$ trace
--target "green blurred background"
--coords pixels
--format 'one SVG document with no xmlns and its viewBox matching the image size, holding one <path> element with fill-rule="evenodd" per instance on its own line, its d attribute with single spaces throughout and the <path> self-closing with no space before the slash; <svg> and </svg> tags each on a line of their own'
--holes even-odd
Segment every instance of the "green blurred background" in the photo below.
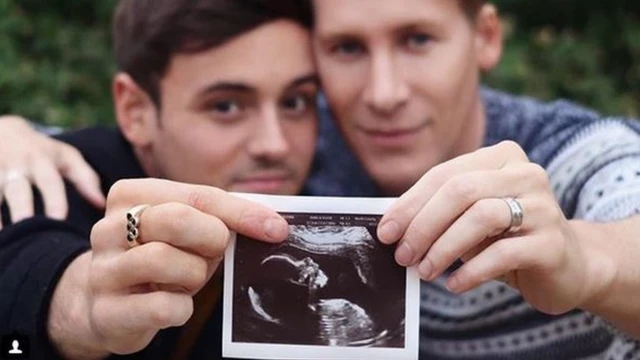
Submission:
<svg viewBox="0 0 640 360">
<path fill-rule="evenodd" d="M 640 116 L 640 0 L 495 0 L 504 17 L 507 34 L 506 52 L 500 67 L 486 77 L 485 83 L 501 89 L 546 99 L 566 97 L 597 109 L 606 114 Z M 114 67 L 110 46 L 110 19 L 115 0 L 0 0 L 0 114 L 17 113 L 42 123 L 71 127 L 110 122 L 113 118 L 109 86 Z"/>
</svg>

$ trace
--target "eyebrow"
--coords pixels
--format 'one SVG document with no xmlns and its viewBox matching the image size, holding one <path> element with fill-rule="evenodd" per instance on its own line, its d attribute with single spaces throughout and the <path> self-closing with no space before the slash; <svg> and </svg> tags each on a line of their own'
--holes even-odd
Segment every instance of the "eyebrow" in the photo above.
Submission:
<svg viewBox="0 0 640 360">
<path fill-rule="evenodd" d="M 256 88 L 243 83 L 237 82 L 230 82 L 225 81 L 221 82 L 217 82 L 208 86 L 198 93 L 201 95 L 221 91 L 249 92 L 255 92 Z"/>
<path fill-rule="evenodd" d="M 301 76 L 293 80 L 287 87 L 288 88 L 293 88 L 309 83 L 316 85 L 319 85 L 319 78 L 317 74 L 315 73 L 309 73 L 309 74 Z"/>
<path fill-rule="evenodd" d="M 336 28 L 326 29 L 323 31 L 316 31 L 316 35 L 320 42 L 321 43 L 327 43 L 346 40 L 360 40 L 368 34 L 369 32 L 351 24 L 347 24 L 341 27 L 337 26 Z M 400 24 L 396 24 L 390 27 L 393 33 L 402 33 L 408 31 L 412 31 L 424 29 L 431 29 L 438 26 L 438 19 L 429 17 L 429 18 L 422 17 L 404 21 Z"/>
<path fill-rule="evenodd" d="M 224 81 L 220 82 L 217 82 L 206 87 L 201 91 L 199 92 L 200 96 L 216 92 L 225 91 L 229 91 L 245 93 L 258 92 L 258 89 L 254 86 L 249 85 L 245 83 L 229 81 Z M 319 85 L 319 76 L 314 72 L 296 78 L 285 87 L 288 89 L 294 88 L 309 83 L 316 85 Z"/>
</svg>

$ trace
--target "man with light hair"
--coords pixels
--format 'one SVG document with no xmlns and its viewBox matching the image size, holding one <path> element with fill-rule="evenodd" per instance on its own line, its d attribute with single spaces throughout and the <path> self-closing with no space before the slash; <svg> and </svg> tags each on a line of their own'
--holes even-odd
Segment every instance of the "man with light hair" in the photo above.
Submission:
<svg viewBox="0 0 640 360">
<path fill-rule="evenodd" d="M 316 64 L 330 110 L 321 107 L 321 132 L 315 167 L 305 188 L 309 195 L 401 196 L 385 215 L 377 232 L 382 243 L 397 244 L 396 261 L 404 266 L 417 266 L 422 277 L 421 354 L 424 358 L 460 359 L 529 358 L 632 358 L 640 353 L 640 304 L 632 300 L 640 296 L 636 260 L 640 254 L 637 213 L 640 203 L 640 141 L 636 124 L 618 119 L 602 119 L 598 114 L 565 102 L 545 104 L 480 88 L 480 72 L 490 70 L 500 61 L 503 33 L 495 7 L 480 0 L 370 0 L 366 1 L 324 0 L 314 2 L 313 44 Z"/>
</svg>

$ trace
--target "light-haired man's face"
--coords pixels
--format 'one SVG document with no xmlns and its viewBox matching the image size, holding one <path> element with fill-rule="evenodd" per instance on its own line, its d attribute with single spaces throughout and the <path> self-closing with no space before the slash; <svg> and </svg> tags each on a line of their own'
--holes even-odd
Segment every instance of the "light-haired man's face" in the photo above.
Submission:
<svg viewBox="0 0 640 360">
<path fill-rule="evenodd" d="M 483 11 L 480 16 L 488 17 L 475 24 L 453 0 L 314 0 L 316 24 L 314 44 L 318 69 L 326 95 L 342 132 L 372 177 L 385 192 L 392 195 L 402 193 L 419 179 L 429 168 L 442 161 L 479 147 L 482 141 L 484 116 L 479 98 L 479 70 L 492 68 L 500 57 L 499 25 L 490 22 L 498 19 L 494 12 Z"/>
<path fill-rule="evenodd" d="M 314 153 L 317 134 L 317 122 L 315 100 L 318 90 L 317 78 L 312 56 L 309 31 L 290 21 L 269 22 L 220 46 L 197 54 L 182 54 L 174 56 L 160 84 L 161 109 L 152 123 L 146 125 L 143 136 L 132 136 L 149 174 L 173 180 L 210 185 L 231 191 L 282 194 L 295 194 L 300 191 L 308 174 Z"/>
</svg>

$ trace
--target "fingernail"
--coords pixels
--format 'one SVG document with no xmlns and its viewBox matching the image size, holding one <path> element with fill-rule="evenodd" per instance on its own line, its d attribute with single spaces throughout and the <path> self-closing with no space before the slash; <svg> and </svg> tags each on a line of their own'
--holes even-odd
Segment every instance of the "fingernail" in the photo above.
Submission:
<svg viewBox="0 0 640 360">
<path fill-rule="evenodd" d="M 422 279 L 426 281 L 430 281 L 431 279 L 432 267 L 431 262 L 427 259 L 425 258 L 421 263 L 418 268 L 419 273 Z"/>
<path fill-rule="evenodd" d="M 458 293 L 461 287 L 461 284 L 457 276 L 453 275 L 447 280 L 446 286 L 449 291 L 453 293 Z"/>
<path fill-rule="evenodd" d="M 396 251 L 395 256 L 396 261 L 402 266 L 407 266 L 411 265 L 412 262 L 414 257 L 414 253 L 410 245 L 406 243 L 402 243 L 398 248 Z"/>
<path fill-rule="evenodd" d="M 394 220 L 390 220 L 381 225 L 378 231 L 378 236 L 381 242 L 386 244 L 390 244 L 396 242 L 400 237 L 398 224 Z"/>
<path fill-rule="evenodd" d="M 288 233 L 288 223 L 284 219 L 280 218 L 272 218 L 265 221 L 264 226 L 264 231 L 266 236 L 272 240 L 278 241 L 282 241 L 287 237 Z"/>
</svg>

